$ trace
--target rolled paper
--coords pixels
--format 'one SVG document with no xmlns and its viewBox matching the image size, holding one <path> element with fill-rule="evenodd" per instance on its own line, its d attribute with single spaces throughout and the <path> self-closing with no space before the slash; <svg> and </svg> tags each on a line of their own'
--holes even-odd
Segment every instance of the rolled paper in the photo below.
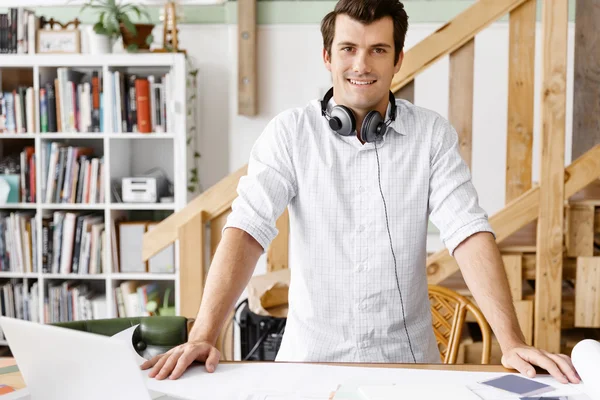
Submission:
<svg viewBox="0 0 600 400">
<path fill-rule="evenodd" d="M 587 394 L 592 396 L 593 399 L 600 399 L 600 342 L 590 339 L 585 339 L 576 344 L 572 351 L 571 356 L 572 361 L 575 368 L 581 378 Z"/>
</svg>

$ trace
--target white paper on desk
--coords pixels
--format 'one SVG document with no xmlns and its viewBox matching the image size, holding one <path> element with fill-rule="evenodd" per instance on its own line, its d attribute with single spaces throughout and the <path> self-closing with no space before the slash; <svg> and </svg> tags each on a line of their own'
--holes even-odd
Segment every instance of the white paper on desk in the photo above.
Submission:
<svg viewBox="0 0 600 400">
<path fill-rule="evenodd" d="M 209 374 L 202 365 L 194 365 L 177 380 L 165 380 L 159 381 L 145 376 L 148 388 L 174 396 L 204 400 L 248 400 L 249 396 L 269 393 L 287 396 L 276 400 L 291 399 L 327 399 L 330 393 L 336 390 L 339 385 L 352 385 L 356 386 L 402 384 L 429 386 L 434 381 L 437 387 L 461 385 L 466 386 L 474 383 L 504 375 L 504 373 L 445 371 L 367 367 L 335 366 L 315 364 L 305 364 L 274 362 L 265 363 L 243 363 L 219 364 L 215 372 Z M 538 377 L 555 388 L 561 388 L 560 384 L 551 377 Z M 574 396 L 582 394 L 575 385 L 565 385 Z M 449 400 L 462 400 L 464 398 L 445 396 Z M 517 397 L 505 397 L 501 400 L 519 399 Z"/>
<path fill-rule="evenodd" d="M 450 384 L 438 385 L 434 384 L 427 385 L 419 384 L 404 383 L 396 385 L 375 385 L 359 386 L 358 391 L 365 400 L 379 400 L 402 399 L 447 399 L 451 398 L 465 400 L 479 400 L 479 397 L 473 393 L 463 385 L 457 384 Z"/>
<path fill-rule="evenodd" d="M 111 338 L 122 341 L 126 342 L 132 353 L 138 365 L 138 366 L 145 362 L 146 360 L 138 354 L 134 347 L 133 342 L 133 335 L 135 331 L 139 324 L 138 324 L 119 332 L 111 337 Z"/>
<path fill-rule="evenodd" d="M 589 339 L 585 339 L 576 344 L 572 351 L 571 356 L 573 364 L 581 378 L 586 389 L 590 395 L 595 399 L 600 399 L 600 342 Z"/>
</svg>

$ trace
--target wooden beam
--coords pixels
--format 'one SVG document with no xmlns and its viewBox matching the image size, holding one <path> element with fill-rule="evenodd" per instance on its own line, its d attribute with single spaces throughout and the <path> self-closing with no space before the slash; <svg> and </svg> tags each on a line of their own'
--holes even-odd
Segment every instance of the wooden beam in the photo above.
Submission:
<svg viewBox="0 0 600 400">
<path fill-rule="evenodd" d="M 173 242 L 178 238 L 179 228 L 196 216 L 201 212 L 205 213 L 206 221 L 209 221 L 218 216 L 231 207 L 232 202 L 237 196 L 237 186 L 241 177 L 247 174 L 247 164 L 226 177 L 194 199 L 187 206 L 168 217 L 162 221 L 151 231 L 144 234 L 143 243 L 142 256 L 145 261 Z"/>
<path fill-rule="evenodd" d="M 577 260 L 577 277 L 575 289 L 576 290 L 575 305 L 575 327 L 587 327 L 600 328 L 600 297 L 599 293 L 600 287 L 600 257 L 579 257 Z"/>
<path fill-rule="evenodd" d="M 473 99 L 474 69 L 474 39 L 471 39 L 458 49 L 450 54 L 450 63 L 449 72 L 450 76 L 449 97 L 449 120 L 457 132 L 459 140 L 459 148 L 461 156 L 465 161 L 469 168 L 471 168 L 472 152 Z"/>
<path fill-rule="evenodd" d="M 258 113 L 258 106 L 257 93 L 258 89 L 257 78 L 257 64 L 258 60 L 257 49 L 256 7 L 256 0 L 238 0 L 237 4 L 238 18 L 238 115 L 253 116 Z"/>
<path fill-rule="evenodd" d="M 288 257 L 289 237 L 289 213 L 287 207 L 276 222 L 276 227 L 278 230 L 278 234 L 272 242 L 267 251 L 267 272 L 270 272 L 288 268 L 288 263 L 289 255 Z"/>
<path fill-rule="evenodd" d="M 568 16 L 568 0 L 544 0 L 542 13 L 543 29 L 542 94 L 541 105 L 541 144 L 542 152 L 541 163 L 536 264 L 536 286 L 534 332 L 534 343 L 536 347 L 554 353 L 560 353 L 561 310 L 564 210 L 565 189 L 564 183 L 566 89 L 567 32 Z"/>
<path fill-rule="evenodd" d="M 394 76 L 391 86 L 391 91 L 395 93 L 412 80 L 422 71 L 442 57 L 451 53 L 463 46 L 468 41 L 474 38 L 476 34 L 497 20 L 528 0 L 479 0 L 426 38 L 406 51 L 400 71 Z"/>
<path fill-rule="evenodd" d="M 490 217 L 489 221 L 497 236 L 496 241 L 500 242 L 538 217 L 539 195 L 539 186 L 534 187 L 510 203 L 500 211 Z M 565 184 L 564 201 L 574 194 L 597 179 L 600 175 L 600 143 L 566 168 L 564 174 Z M 429 256 L 426 261 L 428 280 L 428 284 L 438 284 L 458 270 L 458 265 L 445 248 Z"/>
<path fill-rule="evenodd" d="M 600 93 L 600 33 L 596 26 L 600 18 L 600 2 L 596 0 L 577 0 L 576 4 L 575 27 L 574 74 L 573 117 L 572 152 L 573 160 L 590 148 L 600 142 Z"/>
<path fill-rule="evenodd" d="M 201 213 L 194 217 L 179 229 L 180 258 L 181 262 L 180 271 L 180 295 L 179 299 L 180 309 L 180 315 L 189 318 L 196 318 L 202 298 L 204 288 L 206 271 L 204 246 L 205 240 L 205 215 Z"/>
<path fill-rule="evenodd" d="M 520 327 L 523 333 L 525 340 L 527 344 L 532 345 L 533 333 L 533 322 L 534 300 L 520 300 L 514 302 L 515 309 Z"/>
<path fill-rule="evenodd" d="M 210 221 L 211 235 L 211 250 L 210 259 L 212 260 L 215 254 L 222 237 L 222 230 L 226 223 L 228 217 L 232 210 L 228 210 L 214 218 Z"/>
<path fill-rule="evenodd" d="M 523 273 L 523 280 L 536 280 L 536 254 L 525 254 L 522 261 Z M 570 280 L 576 279 L 576 258 L 563 257 L 563 279 Z"/>
<path fill-rule="evenodd" d="M 515 9 L 510 13 L 509 22 L 509 66 L 507 139 L 505 201 L 508 203 L 530 189 L 532 184 L 532 158 L 534 115 L 534 83 L 536 0 L 530 0 Z"/>
<path fill-rule="evenodd" d="M 594 221 L 595 207 L 584 205 L 572 205 L 568 208 L 567 215 L 567 231 L 565 240 L 567 253 L 567 257 L 590 257 L 594 255 Z"/>
<path fill-rule="evenodd" d="M 512 296 L 513 302 L 521 300 L 522 298 L 523 285 L 522 256 L 521 254 L 515 254 L 513 255 L 502 255 L 502 257 L 510 288 Z"/>
<path fill-rule="evenodd" d="M 414 104 L 415 102 L 415 84 L 414 80 L 413 80 L 409 82 L 398 91 L 395 95 L 395 97 L 407 100 L 412 103 Z"/>
</svg>

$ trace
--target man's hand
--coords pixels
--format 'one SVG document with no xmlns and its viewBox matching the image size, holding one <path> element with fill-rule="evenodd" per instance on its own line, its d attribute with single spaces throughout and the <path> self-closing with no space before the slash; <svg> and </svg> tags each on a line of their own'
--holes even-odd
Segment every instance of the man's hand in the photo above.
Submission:
<svg viewBox="0 0 600 400">
<path fill-rule="evenodd" d="M 514 369 L 518 370 L 521 374 L 531 378 L 535 377 L 536 373 L 533 365 L 536 365 L 546 370 L 556 379 L 563 384 L 580 382 L 580 378 L 573 365 L 570 357 L 562 354 L 555 354 L 523 344 L 515 346 L 504 352 L 501 360 L 502 364 L 505 368 Z"/>
<path fill-rule="evenodd" d="M 149 377 L 161 380 L 169 377 L 169 379 L 178 379 L 189 366 L 195 361 L 205 362 L 205 368 L 210 373 L 214 372 L 220 359 L 220 352 L 211 343 L 203 341 L 190 341 L 172 349 L 165 353 L 156 356 L 141 365 L 141 369 L 145 370 L 151 367 L 153 367 L 149 373 Z"/>
</svg>

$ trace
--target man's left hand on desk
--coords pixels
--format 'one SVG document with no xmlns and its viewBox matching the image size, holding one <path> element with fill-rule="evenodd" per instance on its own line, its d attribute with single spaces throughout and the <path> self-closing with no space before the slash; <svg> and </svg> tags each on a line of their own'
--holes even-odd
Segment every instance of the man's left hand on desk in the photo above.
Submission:
<svg viewBox="0 0 600 400">
<path fill-rule="evenodd" d="M 503 367 L 511 369 L 515 369 L 524 375 L 531 378 L 535 377 L 536 373 L 533 366 L 536 365 L 544 369 L 561 383 L 579 383 L 580 379 L 572 363 L 570 357 L 562 354 L 555 354 L 524 344 L 519 345 L 514 345 L 504 352 L 501 360 Z"/>
</svg>

